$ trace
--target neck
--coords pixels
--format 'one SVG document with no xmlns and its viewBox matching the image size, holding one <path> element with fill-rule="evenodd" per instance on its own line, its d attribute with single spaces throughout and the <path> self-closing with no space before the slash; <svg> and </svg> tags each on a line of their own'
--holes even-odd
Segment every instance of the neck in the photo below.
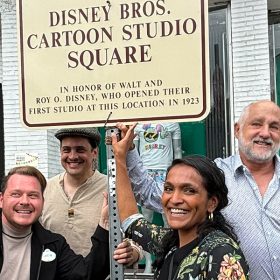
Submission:
<svg viewBox="0 0 280 280">
<path fill-rule="evenodd" d="M 247 167 L 252 174 L 259 173 L 274 173 L 275 168 L 275 164 L 273 159 L 268 161 L 260 162 L 252 161 L 247 159 L 244 155 L 240 154 L 241 160 L 243 164 Z"/>
<path fill-rule="evenodd" d="M 183 230 L 179 230 L 178 232 L 179 236 L 179 246 L 180 248 L 187 244 L 188 244 L 198 237 L 198 236 L 196 232 L 197 231 L 187 232 Z"/>
<path fill-rule="evenodd" d="M 248 168 L 256 183 L 260 192 L 261 196 L 263 196 L 267 190 L 269 183 L 272 179 L 274 175 L 275 169 L 275 165 L 274 160 L 272 160 L 264 162 L 254 162 L 247 160 L 243 155 L 243 159 L 241 155 L 241 159 L 244 165 Z"/>
<path fill-rule="evenodd" d="M 77 188 L 87 181 L 94 173 L 94 172 L 92 169 L 91 171 L 85 174 L 83 174 L 79 176 L 74 176 L 67 173 L 65 174 L 64 181 L 64 185 L 67 186 L 71 186 L 73 188 Z"/>
<path fill-rule="evenodd" d="M 16 226 L 9 223 L 5 218 L 3 214 L 2 215 L 2 232 L 7 235 L 9 236 L 16 237 L 25 237 L 25 236 L 30 234 L 32 230 L 32 226 L 23 226 L 25 227 L 20 226 Z"/>
</svg>

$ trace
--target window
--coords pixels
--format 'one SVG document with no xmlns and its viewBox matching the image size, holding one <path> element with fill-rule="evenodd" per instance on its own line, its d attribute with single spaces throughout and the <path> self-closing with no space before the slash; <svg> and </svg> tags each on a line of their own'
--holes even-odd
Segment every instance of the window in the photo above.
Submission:
<svg viewBox="0 0 280 280">
<path fill-rule="evenodd" d="M 230 129 L 231 126 L 230 121 L 230 95 L 229 76 L 228 72 L 229 66 L 228 58 L 227 13 L 227 8 L 223 7 L 215 10 L 209 11 L 209 40 L 210 74 L 211 110 L 206 120 L 206 153 L 208 157 L 212 158 L 229 156 L 231 152 Z"/>
<path fill-rule="evenodd" d="M 269 40 L 270 50 L 271 80 L 271 89 L 272 99 L 276 101 L 279 106 L 280 104 L 280 23 L 277 23 L 269 25 Z"/>
</svg>

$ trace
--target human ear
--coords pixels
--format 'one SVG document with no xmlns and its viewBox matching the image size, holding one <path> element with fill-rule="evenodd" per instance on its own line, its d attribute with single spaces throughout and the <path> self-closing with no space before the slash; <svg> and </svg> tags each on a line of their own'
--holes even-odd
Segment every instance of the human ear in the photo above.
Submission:
<svg viewBox="0 0 280 280">
<path fill-rule="evenodd" d="M 3 197 L 3 193 L 1 191 L 0 193 L 0 208 L 2 208 Z"/>
<path fill-rule="evenodd" d="M 99 152 L 98 147 L 97 147 L 93 149 L 92 150 L 92 154 L 95 160 L 98 156 L 98 150 Z"/>
<path fill-rule="evenodd" d="M 216 208 L 218 204 L 218 198 L 215 196 L 211 196 L 213 197 L 209 198 L 208 203 L 208 212 L 210 213 L 214 212 L 214 211 Z"/>
<path fill-rule="evenodd" d="M 234 134 L 237 139 L 238 139 L 240 130 L 240 124 L 239 123 L 235 123 L 234 126 Z"/>
</svg>

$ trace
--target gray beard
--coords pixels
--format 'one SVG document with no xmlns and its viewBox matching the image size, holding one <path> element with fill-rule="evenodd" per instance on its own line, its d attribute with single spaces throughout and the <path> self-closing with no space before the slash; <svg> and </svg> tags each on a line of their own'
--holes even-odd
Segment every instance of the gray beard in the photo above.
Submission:
<svg viewBox="0 0 280 280">
<path fill-rule="evenodd" d="M 266 162 L 272 160 L 279 148 L 279 147 L 274 146 L 271 150 L 264 153 L 255 153 L 252 148 L 250 144 L 249 145 L 245 145 L 241 139 L 238 140 L 239 148 L 246 156 L 247 156 L 249 160 L 253 161 L 262 162 Z"/>
</svg>

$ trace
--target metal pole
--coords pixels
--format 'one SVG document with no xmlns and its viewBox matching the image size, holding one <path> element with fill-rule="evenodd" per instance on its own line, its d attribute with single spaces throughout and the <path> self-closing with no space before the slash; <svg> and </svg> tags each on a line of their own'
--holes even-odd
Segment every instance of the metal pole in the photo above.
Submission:
<svg viewBox="0 0 280 280">
<path fill-rule="evenodd" d="M 113 133 L 117 134 L 119 140 L 120 132 L 117 128 L 106 128 L 106 137 L 105 144 L 106 142 L 107 160 L 107 170 L 108 182 L 109 216 L 110 229 L 109 232 L 110 256 L 110 280 L 124 280 L 124 270 L 123 265 L 117 263 L 113 258 L 113 252 L 117 247 L 119 243 L 121 243 L 123 237 L 122 235 L 120 221 L 117 208 L 116 193 L 116 166 L 112 147 L 111 142 L 111 134 Z"/>
</svg>

